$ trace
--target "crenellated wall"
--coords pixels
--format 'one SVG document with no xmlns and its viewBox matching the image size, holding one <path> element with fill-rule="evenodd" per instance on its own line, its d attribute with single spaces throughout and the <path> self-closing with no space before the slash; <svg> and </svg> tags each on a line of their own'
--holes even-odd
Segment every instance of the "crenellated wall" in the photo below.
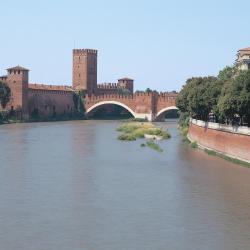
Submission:
<svg viewBox="0 0 250 250">
<path fill-rule="evenodd" d="M 158 120 L 157 113 L 158 110 L 163 110 L 162 115 L 167 109 L 167 108 L 171 109 L 175 108 L 175 99 L 172 98 L 175 97 L 171 94 L 169 99 L 167 93 L 160 95 L 156 92 L 151 92 L 147 93 L 143 92 L 136 92 L 135 94 L 131 95 L 106 94 L 98 95 L 99 96 L 91 95 L 87 96 L 85 104 L 86 108 L 87 114 L 93 111 L 98 107 L 102 105 L 109 104 L 114 104 L 122 106 L 126 109 L 131 112 L 132 115 L 136 118 L 146 118 L 151 121 Z"/>
<path fill-rule="evenodd" d="M 151 121 L 163 119 L 165 112 L 169 109 L 175 109 L 175 103 L 176 93 L 158 93 L 154 91 L 149 93 L 141 92 L 134 93 L 134 80 L 127 77 L 119 79 L 117 83 L 111 83 L 97 84 L 97 59 L 98 51 L 91 49 L 73 49 L 73 79 L 72 86 L 40 84 L 31 84 L 28 79 L 29 75 L 29 70 L 20 66 L 9 68 L 7 76 L 1 76 L 0 80 L 6 82 L 11 89 L 11 99 L 5 110 L 19 110 L 21 115 L 28 117 L 35 113 L 45 116 L 56 114 L 63 114 L 72 112 L 74 108 L 73 97 L 75 92 L 80 92 L 86 94 L 86 107 L 87 113 L 104 104 L 114 104 L 122 106 L 133 114 L 134 117 L 141 118 L 146 118 Z"/>
<path fill-rule="evenodd" d="M 199 120 L 191 119 L 189 128 L 188 137 L 191 141 L 196 141 L 200 147 L 209 149 L 237 159 L 245 161 L 250 163 L 250 128 L 246 127 L 234 127 L 220 124 L 216 123 L 207 122 L 207 123 Z"/>
</svg>

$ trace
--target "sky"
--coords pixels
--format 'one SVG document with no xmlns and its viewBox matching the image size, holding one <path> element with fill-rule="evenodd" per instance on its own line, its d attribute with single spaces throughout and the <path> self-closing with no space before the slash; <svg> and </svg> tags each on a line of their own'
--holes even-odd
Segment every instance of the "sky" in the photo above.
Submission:
<svg viewBox="0 0 250 250">
<path fill-rule="evenodd" d="M 0 74 L 5 74 L 5 69 L 12 66 L 20 65 L 30 69 L 30 83 L 64 84 L 71 85 L 72 81 L 72 48 L 89 48 L 98 50 L 98 83 L 107 82 L 116 82 L 118 78 L 129 77 L 135 79 L 135 89 L 142 90 L 148 88 L 164 91 L 180 90 L 186 79 L 195 76 L 217 75 L 219 71 L 227 65 L 233 65 L 238 48 L 250 47 L 249 17 L 250 1 L 212 0 L 207 1 L 197 0 L 151 0 L 107 0 L 103 1 L 91 0 L 41 0 L 18 0 L 6 1 L 1 0 L 0 9 L 1 40 L 0 45 Z"/>
</svg>

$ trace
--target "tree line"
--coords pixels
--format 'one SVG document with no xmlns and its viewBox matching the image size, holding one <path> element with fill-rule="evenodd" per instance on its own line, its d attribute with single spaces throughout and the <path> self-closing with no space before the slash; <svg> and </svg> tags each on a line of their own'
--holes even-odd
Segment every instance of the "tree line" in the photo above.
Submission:
<svg viewBox="0 0 250 250">
<path fill-rule="evenodd" d="M 228 66 L 220 71 L 217 77 L 210 76 L 206 77 L 195 77 L 188 79 L 177 97 L 176 104 L 183 116 L 187 116 L 205 121 L 212 121 L 225 124 L 240 125 L 246 125 L 250 126 L 250 71 L 245 71 L 239 70 L 235 67 L 230 67 Z"/>
</svg>

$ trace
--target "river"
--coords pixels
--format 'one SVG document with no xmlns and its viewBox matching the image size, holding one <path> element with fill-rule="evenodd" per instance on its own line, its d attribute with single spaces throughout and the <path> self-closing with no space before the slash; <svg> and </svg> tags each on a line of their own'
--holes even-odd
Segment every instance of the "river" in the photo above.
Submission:
<svg viewBox="0 0 250 250">
<path fill-rule="evenodd" d="M 158 125 L 168 128 L 173 138 L 160 143 L 165 152 L 159 153 L 149 148 L 140 148 L 141 141 L 131 142 L 118 141 L 116 129 L 120 121 L 70 121 L 70 122 L 0 125 L 0 250 L 151 250 L 250 250 L 250 169 L 239 166 L 216 157 L 210 156 L 201 151 L 192 149 L 183 143 L 175 122 L 158 123 Z"/>
</svg>

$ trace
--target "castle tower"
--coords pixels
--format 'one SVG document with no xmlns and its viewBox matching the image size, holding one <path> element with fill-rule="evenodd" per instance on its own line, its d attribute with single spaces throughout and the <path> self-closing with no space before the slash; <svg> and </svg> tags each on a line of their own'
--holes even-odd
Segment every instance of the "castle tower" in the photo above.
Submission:
<svg viewBox="0 0 250 250">
<path fill-rule="evenodd" d="M 11 100 L 10 105 L 9 103 L 11 109 L 21 110 L 24 117 L 27 116 L 28 112 L 28 88 L 29 74 L 29 70 L 25 68 L 18 66 L 15 67 L 6 69 L 8 73 L 7 75 L 7 79 L 6 81 L 11 90 Z"/>
<path fill-rule="evenodd" d="M 92 94 L 96 93 L 97 89 L 97 50 L 87 49 L 74 49 L 73 52 L 73 88 L 76 89 L 80 89 L 86 91 L 87 94 Z"/>
<path fill-rule="evenodd" d="M 133 89 L 134 81 L 135 80 L 128 78 L 120 78 L 122 79 L 118 79 L 118 87 L 125 89 L 128 89 L 132 95 L 134 88 Z"/>
</svg>

